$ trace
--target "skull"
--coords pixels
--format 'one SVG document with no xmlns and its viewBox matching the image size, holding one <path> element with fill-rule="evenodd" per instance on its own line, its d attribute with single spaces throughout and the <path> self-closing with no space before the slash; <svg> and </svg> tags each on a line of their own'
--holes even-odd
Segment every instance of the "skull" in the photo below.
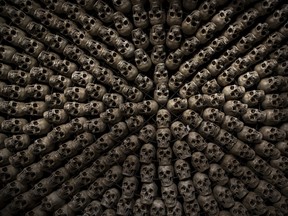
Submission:
<svg viewBox="0 0 288 216">
<path fill-rule="evenodd" d="M 188 146 L 187 142 L 178 140 L 174 142 L 173 147 L 173 151 L 177 158 L 182 159 L 186 159 L 190 157 L 191 157 L 191 151 L 189 145 Z"/>
<path fill-rule="evenodd" d="M 180 66 L 182 58 L 183 58 L 184 54 L 181 49 L 176 49 L 175 51 L 171 52 L 170 53 L 167 57 L 165 63 L 166 67 L 170 70 L 175 70 Z M 171 76 L 170 80 L 170 84 L 169 85 L 171 90 L 172 88 L 175 90 L 180 87 L 180 86 L 183 82 L 185 78 L 183 74 L 179 71 L 176 74 Z"/>
<path fill-rule="evenodd" d="M 135 84 L 137 84 L 138 88 L 143 91 L 146 92 L 146 93 L 151 91 L 153 87 L 153 82 L 150 78 L 139 73 L 135 79 Z"/>
<path fill-rule="evenodd" d="M 209 164 L 207 159 L 203 153 L 201 152 L 195 152 L 192 154 L 191 161 L 192 165 L 197 171 L 202 172 L 203 172 L 209 168 Z"/>
<path fill-rule="evenodd" d="M 134 53 L 135 55 L 135 61 L 137 68 L 141 71 L 146 72 L 151 68 L 152 64 L 151 60 L 147 53 L 146 53 L 144 49 L 140 48 L 137 48 L 139 49 L 136 49 Z"/>
<path fill-rule="evenodd" d="M 107 208 L 111 208 L 115 206 L 117 204 L 120 197 L 120 192 L 119 190 L 115 188 L 110 188 L 112 189 L 108 189 L 103 195 L 101 202 L 102 205 Z"/>
<path fill-rule="evenodd" d="M 163 187 L 170 186 L 172 184 L 173 184 L 174 173 L 174 169 L 173 166 L 169 165 L 161 165 L 159 166 L 158 167 L 158 176 L 160 180 L 161 184 Z"/>
<path fill-rule="evenodd" d="M 239 140 L 235 143 L 235 145 L 230 149 L 230 153 L 231 153 L 235 155 L 240 157 L 241 158 L 249 160 L 253 159 L 255 157 L 255 153 L 253 149 L 249 147 L 250 146 L 246 144 Z"/>
<path fill-rule="evenodd" d="M 155 199 L 152 204 L 151 206 L 150 213 L 151 216 L 165 216 L 166 214 L 166 210 L 164 202 L 160 199 Z"/>
<path fill-rule="evenodd" d="M 237 100 L 230 100 L 228 101 L 224 104 L 224 105 L 223 109 L 226 115 L 229 115 L 237 117 L 238 116 L 246 113 L 248 106 L 247 104 L 244 104 Z"/>
<path fill-rule="evenodd" d="M 280 200 L 281 198 L 281 194 L 275 187 L 275 186 L 269 183 L 264 180 L 260 180 L 259 184 L 258 185 L 255 189 L 255 192 L 261 196 L 264 200 L 268 200 L 273 203 L 274 203 Z"/>
<path fill-rule="evenodd" d="M 213 194 L 215 198 L 220 205 L 225 208 L 229 208 L 233 207 L 235 202 L 233 198 L 232 192 L 227 188 L 223 186 L 217 185 L 213 188 Z"/>
<path fill-rule="evenodd" d="M 170 99 L 167 104 L 167 108 L 170 112 L 175 113 L 179 113 L 185 111 L 187 108 L 187 99 L 182 99 L 184 98 L 175 97 L 177 98 Z"/>
<path fill-rule="evenodd" d="M 103 172 L 107 171 L 109 167 L 110 161 L 108 161 L 108 157 L 107 155 L 103 156 L 103 155 L 101 156 L 95 160 L 91 167 L 91 168 L 95 174 L 95 175 L 99 176 L 98 175 L 103 173 Z"/>
<path fill-rule="evenodd" d="M 244 123 L 248 124 L 252 124 L 263 123 L 265 121 L 267 113 L 265 112 L 267 111 L 262 111 L 258 109 L 252 108 L 248 108 L 246 113 L 243 116 L 242 114 L 242 119 Z"/>
<path fill-rule="evenodd" d="M 249 192 L 245 197 L 243 200 L 243 205 L 253 214 L 258 214 L 260 215 L 266 212 L 267 210 L 267 208 L 264 203 L 263 199 L 254 192 Z"/>
<path fill-rule="evenodd" d="M 140 169 L 141 182 L 146 183 L 152 183 L 156 176 L 156 168 L 154 163 L 149 163 L 151 164 L 143 164 Z"/>
<path fill-rule="evenodd" d="M 166 43 L 167 47 L 174 50 L 178 48 L 179 48 L 181 42 L 182 36 L 181 30 L 179 25 L 174 25 L 172 26 L 171 26 L 168 33 L 167 34 Z"/>
<path fill-rule="evenodd" d="M 217 124 L 221 124 L 223 122 L 225 115 L 226 114 L 222 112 L 218 109 L 214 108 L 206 108 L 205 110 L 204 108 L 203 114 L 203 118 L 205 121 L 209 121 L 214 123 Z"/>
<path fill-rule="evenodd" d="M 180 5 L 175 2 L 171 1 L 173 2 L 170 2 L 169 7 L 167 14 L 167 20 L 166 18 L 167 23 L 169 26 L 176 25 L 180 25 L 182 23 L 183 11 Z"/>
<path fill-rule="evenodd" d="M 169 165 L 171 164 L 172 156 L 172 151 L 170 147 L 166 147 L 168 148 L 158 148 L 157 151 L 157 158 L 160 166 L 161 165 Z"/>
<path fill-rule="evenodd" d="M 79 85 L 84 87 L 87 86 L 88 83 L 92 83 L 94 80 L 93 76 L 87 72 L 85 71 L 76 71 L 72 73 L 71 79 L 73 82 L 78 84 Z"/>
<path fill-rule="evenodd" d="M 218 83 L 220 82 L 215 79 L 213 79 L 206 81 L 206 82 L 202 87 L 201 89 L 202 93 L 210 95 L 215 93 L 219 93 L 221 88 L 219 84 Z M 225 95 L 223 94 L 224 99 L 225 99 Z"/>
<path fill-rule="evenodd" d="M 116 166 L 113 166 L 107 171 L 106 172 L 104 175 L 104 184 L 109 187 L 110 187 L 118 182 L 122 179 L 122 167 L 118 165 L 114 165 Z"/>
<path fill-rule="evenodd" d="M 132 33 L 132 40 L 136 48 L 144 50 L 149 46 L 149 39 L 146 33 L 140 28 L 135 28 L 137 29 L 132 30 L 131 35 Z"/>
<path fill-rule="evenodd" d="M 1 126 L 2 131 L 11 133 L 16 134 L 25 132 L 24 131 L 24 126 L 28 124 L 28 121 L 26 119 L 22 118 L 12 118 L 2 121 Z"/>
<path fill-rule="evenodd" d="M 226 173 L 225 172 L 225 171 L 220 165 L 216 164 L 212 163 L 214 164 L 210 164 L 209 173 L 209 178 L 218 185 L 225 185 L 229 180 L 229 179 Z"/>
<path fill-rule="evenodd" d="M 140 152 L 140 162 L 149 164 L 150 163 L 151 163 L 153 159 L 154 159 L 156 154 L 156 150 L 154 146 L 152 144 L 148 143 L 149 144 L 145 144 L 141 147 Z"/>
<path fill-rule="evenodd" d="M 157 146 L 160 148 L 165 148 L 169 147 L 171 139 L 171 130 L 168 128 L 159 128 L 156 132 L 156 136 Z"/>
<path fill-rule="evenodd" d="M 121 60 L 117 65 L 117 67 L 122 76 L 126 78 L 125 79 L 130 81 L 135 80 L 135 79 L 137 76 L 138 75 L 138 71 L 136 67 L 132 64 L 124 60 Z M 134 48 L 133 50 L 133 55 L 134 53 Z"/>
<path fill-rule="evenodd" d="M 135 201 L 135 205 L 133 207 L 133 214 L 141 216 L 149 215 L 149 206 L 145 204 L 142 202 L 142 198 L 140 198 Z M 143 191 L 143 199 L 145 199 L 144 197 L 149 196 L 149 192 L 146 193 L 146 190 L 149 188 L 145 188 L 145 192 Z M 150 197 L 147 197 L 147 201 L 149 201 L 148 198 Z M 152 189 L 151 192 L 155 191 L 151 188 Z M 157 187 L 156 184 L 155 186 Z M 149 203 L 151 203 L 150 201 Z M 145 195 L 146 194 L 148 195 Z M 126 216 L 126 213 L 125 214 Z"/>
<path fill-rule="evenodd" d="M 199 134 L 200 134 L 204 137 L 211 138 L 216 137 L 219 133 L 221 128 L 217 125 L 209 121 L 202 121 L 198 130 Z"/>
<path fill-rule="evenodd" d="M 1 90 L 1 95 L 13 100 L 22 101 L 26 99 L 27 97 L 26 91 L 25 88 L 21 87 L 17 85 L 4 85 L 2 89 Z"/>
<path fill-rule="evenodd" d="M 237 137 L 244 142 L 253 143 L 257 143 L 261 142 L 263 136 L 262 135 L 262 134 L 255 129 L 247 126 L 244 126 L 242 130 L 241 131 L 237 133 Z"/>
<path fill-rule="evenodd" d="M 225 154 L 225 155 L 222 159 L 221 163 L 220 164 L 223 169 L 228 173 L 232 173 L 235 176 L 239 176 L 243 174 L 243 170 L 242 170 L 239 162 L 234 156 L 229 154 Z"/>
<path fill-rule="evenodd" d="M 226 130 L 230 132 L 235 132 L 233 131 L 239 132 L 243 129 L 244 125 L 244 123 L 237 118 L 233 116 L 227 115 L 226 114 L 223 122 L 221 126 L 224 130 Z"/>
<path fill-rule="evenodd" d="M 263 140 L 262 142 L 254 146 L 254 149 L 258 156 L 259 155 L 261 157 L 273 159 L 278 159 L 281 154 L 279 150 L 271 143 L 267 141 Z"/>
<path fill-rule="evenodd" d="M 282 115 L 286 115 L 281 111 L 285 111 L 284 110 L 278 109 L 267 109 L 263 111 L 263 115 L 266 117 L 263 122 L 264 124 L 269 126 L 270 125 L 276 125 L 282 121 L 284 116 Z"/>
<path fill-rule="evenodd" d="M 187 35 L 193 35 L 196 31 L 200 25 L 201 19 L 200 12 L 199 10 L 195 10 L 187 16 L 186 17 L 182 23 L 181 28 L 183 32 Z"/>
<path fill-rule="evenodd" d="M 192 96 L 188 99 L 188 106 L 189 108 L 194 110 L 195 111 L 200 111 L 205 108 L 205 107 L 207 103 L 207 97 L 204 97 L 206 96 L 201 94 L 197 94 Z"/>
<path fill-rule="evenodd" d="M 134 25 L 138 28 L 146 28 L 149 24 L 148 15 L 144 8 L 142 4 L 135 4 L 137 5 L 133 5 L 132 10 L 132 14 Z"/>
<path fill-rule="evenodd" d="M 249 215 L 248 211 L 244 205 L 240 202 L 235 202 L 234 206 L 230 209 L 230 212 L 231 214 L 236 216 Z"/>
<path fill-rule="evenodd" d="M 138 114 L 138 104 L 136 103 L 131 102 L 128 102 L 121 104 L 119 107 L 122 115 L 129 116 L 129 117 L 134 115 Z"/>
<path fill-rule="evenodd" d="M 151 183 L 146 183 L 142 184 L 141 191 L 140 190 L 140 195 L 141 203 L 148 205 L 150 205 L 154 202 L 153 201 L 157 195 L 158 188 L 154 181 Z"/>
<path fill-rule="evenodd" d="M 26 149 L 30 144 L 31 140 L 29 136 L 30 135 L 24 134 L 21 134 L 17 135 L 13 135 L 9 137 L 5 138 L 4 143 L 5 147 L 11 152 L 17 152 Z"/>
<path fill-rule="evenodd" d="M 105 110 L 107 111 L 104 111 L 104 105 L 102 104 L 103 111 L 102 112 L 100 111 L 101 112 L 100 115 L 101 120 L 105 123 L 113 124 L 117 123 L 122 120 L 122 115 L 119 108 L 110 108 Z"/>
<path fill-rule="evenodd" d="M 227 100 L 233 100 L 242 98 L 245 92 L 245 88 L 243 86 L 231 85 L 229 86 L 227 86 L 223 88 L 222 92 L 224 93 L 226 101 Z"/>
<path fill-rule="evenodd" d="M 58 90 L 63 92 L 65 89 L 72 85 L 72 83 L 71 79 L 68 78 L 64 76 L 60 75 L 52 75 L 48 78 L 49 80 L 49 85 L 54 88 Z M 53 94 L 55 94 L 54 92 Z"/>
<path fill-rule="evenodd" d="M 149 15 L 149 20 L 151 25 L 153 26 L 157 24 L 165 23 L 166 18 L 165 13 L 165 12 L 162 7 L 162 4 L 158 4 L 160 3 L 156 1 L 151 1 L 150 4 L 150 9 L 148 13 Z"/>
<path fill-rule="evenodd" d="M 216 15 L 215 14 L 211 20 L 214 24 L 215 22 L 218 31 L 223 29 L 231 20 L 231 15 L 232 17 L 233 11 L 230 9 L 223 9 L 225 10 L 220 10 Z"/>
<path fill-rule="evenodd" d="M 128 36 L 130 35 L 132 30 L 133 30 L 133 26 L 131 22 L 129 20 L 122 12 L 118 11 L 113 14 L 113 20 L 117 31 L 120 35 L 124 36 Z"/>
<path fill-rule="evenodd" d="M 182 210 L 183 212 L 182 208 L 182 204 L 178 201 L 177 201 L 175 206 L 169 208 L 168 206 L 167 211 L 167 216 L 171 216 L 175 215 L 176 216 L 181 216 L 182 214 Z"/>
<path fill-rule="evenodd" d="M 87 121 L 84 125 L 85 130 L 88 132 L 95 133 L 99 133 L 104 132 L 107 126 L 100 118 L 94 118 L 96 119 L 91 119 Z"/>
<path fill-rule="evenodd" d="M 122 145 L 121 145 L 124 152 L 125 153 L 131 153 L 139 149 L 140 147 L 140 143 L 138 137 L 136 135 L 132 135 L 124 139 Z"/>
<path fill-rule="evenodd" d="M 233 195 L 233 197 L 235 197 L 239 199 L 241 199 L 246 196 L 246 193 L 247 195 L 249 191 L 247 189 L 245 185 L 242 181 L 237 178 L 230 178 L 228 184 L 229 188 Z"/>
<path fill-rule="evenodd" d="M 220 161 L 224 155 L 224 153 L 219 146 L 213 143 L 208 143 L 207 148 L 205 150 L 205 156 L 206 156 L 208 160 L 216 162 Z"/>
<path fill-rule="evenodd" d="M 143 127 L 144 123 L 144 117 L 143 119 L 142 115 L 135 115 L 137 116 L 132 116 L 127 119 L 126 122 L 127 126 L 129 130 L 130 131 L 132 132 L 140 130 Z"/>
<path fill-rule="evenodd" d="M 139 109 L 139 113 L 142 114 L 151 115 L 156 114 L 157 111 L 159 106 L 157 102 L 153 100 L 145 100 L 141 102 L 138 105 Z"/>
<path fill-rule="evenodd" d="M 116 147 L 110 150 L 107 155 L 108 156 L 108 160 L 110 164 L 120 163 L 121 161 L 121 163 L 125 160 L 125 156 L 126 156 L 123 150 L 122 146 L 116 146 Z"/>
<path fill-rule="evenodd" d="M 270 162 L 271 166 L 272 166 L 284 172 L 287 170 L 287 161 L 288 161 L 286 156 L 281 156 L 277 159 L 271 160 Z"/>
<path fill-rule="evenodd" d="M 172 133 L 174 137 L 178 139 L 182 139 L 186 136 L 188 135 L 189 131 L 189 130 L 183 123 L 179 121 L 176 121 L 172 123 L 170 128 Z"/>
<path fill-rule="evenodd" d="M 57 125 L 65 123 L 68 119 L 68 115 L 64 109 L 50 109 L 52 110 L 45 111 L 43 114 L 43 116 L 46 121 L 55 125 Z"/>
<path fill-rule="evenodd" d="M 261 105 L 263 109 L 273 109 L 282 108 L 284 104 L 284 100 L 283 99 L 279 94 L 266 94 L 264 98 L 264 100 L 263 100 Z"/>
<path fill-rule="evenodd" d="M 195 200 L 195 189 L 193 183 L 191 179 L 187 179 L 189 180 L 185 180 L 179 181 L 178 186 L 178 190 L 181 195 L 183 198 L 185 202 L 189 202 Z"/>
<path fill-rule="evenodd" d="M 182 122 L 188 125 L 190 126 L 188 127 L 196 128 L 200 125 L 203 119 L 201 117 L 198 113 L 191 109 L 186 109 L 182 114 L 182 119 L 181 117 Z"/>
<path fill-rule="evenodd" d="M 132 155 L 128 156 L 124 162 L 123 167 L 123 175 L 132 176 L 133 176 L 134 172 L 135 174 L 137 170 L 138 170 L 140 165 L 139 164 L 139 159 L 136 157 Z"/>
<path fill-rule="evenodd" d="M 262 78 L 261 80 L 258 84 L 257 89 L 263 90 L 266 94 L 271 93 L 277 91 L 281 87 L 282 81 L 282 76 L 270 76 L 272 77 Z"/>
<path fill-rule="evenodd" d="M 87 95 L 85 89 L 86 88 L 76 87 L 69 87 L 64 90 L 64 95 L 68 100 L 73 101 L 82 102 L 86 101 L 87 97 Z"/>
<path fill-rule="evenodd" d="M 162 83 L 158 84 L 157 83 L 156 89 L 154 91 L 154 100 L 158 103 L 162 105 L 165 105 L 167 102 L 169 97 L 169 93 L 168 86 L 166 84 Z"/>
<path fill-rule="evenodd" d="M 208 22 L 208 23 L 202 26 L 197 30 L 196 35 L 195 35 L 200 42 L 202 44 L 203 44 L 210 40 L 213 36 L 217 28 L 216 24 L 212 22 Z M 200 15 L 202 13 L 201 9 L 200 11 Z"/>
<path fill-rule="evenodd" d="M 211 182 L 209 178 L 205 173 L 198 172 L 194 174 L 193 179 L 193 183 L 196 190 L 200 195 L 205 196 L 206 196 L 212 193 L 211 186 Z"/>
<path fill-rule="evenodd" d="M 123 104 L 124 101 L 123 96 L 117 93 L 105 93 L 103 96 L 102 100 L 105 105 L 109 107 L 118 107 L 122 104 Z"/>
<path fill-rule="evenodd" d="M 127 87 L 124 91 L 123 89 L 123 93 L 127 99 L 128 100 L 132 102 L 140 102 L 143 98 L 143 94 L 140 90 L 135 87 Z M 145 75 L 145 82 L 141 83 L 144 84 L 144 87 L 149 87 L 149 85 L 146 86 L 147 82 L 148 81 L 149 81 L 148 84 L 152 84 L 151 83 L 150 81 Z"/>
<path fill-rule="evenodd" d="M 176 173 L 179 179 L 180 180 L 184 180 L 191 177 L 191 172 L 189 164 L 184 160 L 182 159 L 177 159 L 174 165 L 175 174 Z"/>
<path fill-rule="evenodd" d="M 171 115 L 169 111 L 165 109 L 159 109 L 157 113 L 156 118 L 157 128 L 165 128 L 169 127 L 169 126 L 171 122 Z"/>
<path fill-rule="evenodd" d="M 276 142 L 283 141 L 285 139 L 286 135 L 285 131 L 276 127 L 268 126 L 262 126 L 259 130 L 262 134 L 264 139 L 271 142 Z"/>
<path fill-rule="evenodd" d="M 154 81 L 156 84 L 165 83 L 165 84 L 168 83 L 168 72 L 166 68 L 165 69 L 165 64 L 163 63 L 159 63 L 155 66 L 154 77 Z"/>
<path fill-rule="evenodd" d="M 84 210 L 84 215 L 87 214 L 87 215 L 91 214 L 100 215 L 103 213 L 103 210 L 100 202 L 96 200 L 93 201 L 89 204 L 88 204 Z"/>
<path fill-rule="evenodd" d="M 150 31 L 150 40 L 151 44 L 155 46 L 156 45 L 163 45 L 165 42 L 165 36 L 166 38 L 164 27 L 162 24 L 156 24 L 158 25 L 153 25 Z"/>
<path fill-rule="evenodd" d="M 192 200 L 194 201 L 186 202 L 184 200 L 183 207 L 185 214 L 189 215 L 190 214 L 193 212 L 194 213 L 196 214 L 194 215 L 199 215 L 200 213 L 200 207 L 198 203 L 197 199 Z"/>
<path fill-rule="evenodd" d="M 31 83 L 31 78 L 30 74 L 25 72 L 21 70 L 10 70 L 7 75 L 7 79 L 12 83 L 17 84 L 15 85 L 25 86 Z"/>
<path fill-rule="evenodd" d="M 166 187 L 162 186 L 161 189 L 162 199 L 163 199 L 166 206 L 168 207 L 172 207 L 176 205 L 178 192 L 176 184 L 173 183 L 172 185 Z"/>
<path fill-rule="evenodd" d="M 131 58 L 134 54 L 135 48 L 133 44 L 127 40 L 123 38 L 120 37 L 116 39 L 115 43 L 115 47 L 119 53 L 123 55 L 123 57 L 127 58 Z M 122 60 L 122 62 L 127 62 L 124 60 Z M 119 67 L 117 64 L 117 68 Z M 126 70 L 127 72 L 127 69 Z"/>
<path fill-rule="evenodd" d="M 193 81 L 186 83 L 180 88 L 179 93 L 182 98 L 188 98 L 196 94 L 197 94 L 198 88 L 197 84 Z"/>
<path fill-rule="evenodd" d="M 225 101 L 225 97 L 223 93 L 215 93 L 210 95 L 209 94 L 206 98 L 206 101 L 204 102 L 207 102 L 209 107 L 218 108 L 218 109 L 224 105 Z"/>
<path fill-rule="evenodd" d="M 198 202 L 201 207 L 204 211 L 204 212 L 209 214 L 210 215 L 218 215 L 219 211 L 219 208 L 217 202 L 214 197 L 213 195 L 203 196 L 205 195 L 199 195 L 198 198 Z"/>
</svg>

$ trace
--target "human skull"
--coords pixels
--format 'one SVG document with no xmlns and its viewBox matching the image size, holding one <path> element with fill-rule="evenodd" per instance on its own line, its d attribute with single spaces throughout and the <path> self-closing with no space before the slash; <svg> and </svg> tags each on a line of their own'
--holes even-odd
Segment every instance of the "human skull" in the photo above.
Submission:
<svg viewBox="0 0 288 216">
<path fill-rule="evenodd" d="M 201 116 L 196 112 L 192 109 L 186 109 L 182 114 L 182 119 L 181 117 L 182 122 L 188 125 L 190 126 L 188 127 L 196 128 L 200 125 L 203 120 Z"/>
<path fill-rule="evenodd" d="M 189 180 L 183 180 L 179 181 L 178 186 L 178 190 L 180 194 L 183 198 L 185 202 L 189 202 L 195 200 L 195 188 L 191 179 L 187 179 Z"/>
<path fill-rule="evenodd" d="M 142 164 L 140 170 L 140 172 L 141 182 L 146 183 L 152 183 L 156 176 L 156 168 L 154 163 L 149 163 L 151 164 Z"/>
<path fill-rule="evenodd" d="M 135 4 L 137 5 L 133 5 L 132 10 L 132 14 L 134 25 L 138 28 L 146 28 L 149 24 L 148 15 L 144 8 L 142 4 Z"/>
<path fill-rule="evenodd" d="M 179 48 L 181 42 L 182 36 L 181 30 L 179 25 L 174 25 L 172 26 L 171 26 L 167 34 L 166 40 L 166 44 L 168 48 L 175 50 L 175 49 Z"/>
<path fill-rule="evenodd" d="M 172 149 L 170 147 L 164 148 L 162 147 L 157 149 L 157 158 L 159 162 L 159 165 L 170 165 L 172 160 Z"/>
<path fill-rule="evenodd" d="M 266 212 L 267 211 L 267 207 L 266 207 L 262 198 L 254 192 L 250 192 L 244 197 L 243 201 L 243 205 L 252 213 L 257 214 L 262 214 Z"/>
<path fill-rule="evenodd" d="M 285 139 L 286 135 L 285 131 L 276 127 L 268 126 L 262 126 L 259 130 L 262 135 L 263 135 L 263 139 L 264 139 L 270 142 L 276 142 L 283 141 Z"/>
<path fill-rule="evenodd" d="M 162 186 L 166 187 L 167 186 L 171 186 L 169 185 L 173 184 L 174 173 L 174 169 L 172 165 L 162 165 L 158 166 L 158 178 L 160 179 L 161 185 Z"/>
<path fill-rule="evenodd" d="M 264 200 L 268 200 L 273 203 L 274 203 L 280 200 L 281 198 L 281 193 L 276 189 L 274 185 L 271 184 L 264 180 L 260 180 L 259 184 L 258 185 L 255 189 L 255 192 L 261 196 Z"/>
<path fill-rule="evenodd" d="M 243 174 L 243 170 L 241 168 L 240 163 L 234 156 L 229 154 L 225 154 L 225 155 L 222 159 L 221 163 L 220 164 L 223 169 L 228 173 L 232 173 L 233 175 L 238 177 L 239 176 Z"/>
<path fill-rule="evenodd" d="M 165 64 L 163 63 L 158 63 L 157 65 L 156 63 L 154 74 L 154 82 L 157 84 L 163 83 L 167 84 L 168 82 L 168 72 L 166 68 L 165 69 Z"/>
<path fill-rule="evenodd" d="M 204 137 L 209 138 L 216 137 L 219 133 L 221 128 L 217 125 L 209 121 L 202 121 L 198 129 L 199 134 L 200 134 Z"/>
<path fill-rule="evenodd" d="M 50 109 L 52 110 L 45 111 L 43 114 L 44 119 L 50 123 L 52 123 L 56 125 L 62 124 L 66 122 L 68 119 L 68 115 L 64 109 Z"/>
<path fill-rule="evenodd" d="M 253 159 L 255 156 L 255 151 L 251 148 L 247 144 L 242 142 L 243 141 L 238 140 L 232 148 L 230 149 L 230 153 L 231 153 L 239 157 L 244 159 L 249 160 Z"/>
<path fill-rule="evenodd" d="M 112 208 L 113 207 L 117 204 L 120 197 L 120 192 L 119 190 L 115 188 L 110 188 L 112 189 L 108 189 L 103 195 L 102 200 L 101 198 L 101 203 L 104 207 L 108 208 Z"/>
<path fill-rule="evenodd" d="M 267 113 L 264 111 L 258 110 L 260 109 L 252 108 L 248 108 L 246 113 L 243 116 L 242 114 L 242 119 L 244 123 L 248 124 L 252 124 L 263 123 L 265 121 Z"/>
<path fill-rule="evenodd" d="M 204 211 L 210 215 L 218 215 L 219 211 L 219 208 L 217 202 L 214 197 L 213 195 L 203 196 L 205 195 L 199 195 L 197 200 L 200 206 Z"/>
<path fill-rule="evenodd" d="M 187 103 L 187 99 L 184 99 L 182 98 L 177 97 L 169 100 L 168 99 L 167 108 L 168 110 L 173 113 L 178 113 L 182 112 L 186 110 L 188 105 Z"/>
<path fill-rule="evenodd" d="M 194 174 L 193 179 L 193 183 L 196 190 L 200 195 L 205 196 L 206 196 L 212 193 L 211 186 L 211 182 L 209 178 L 205 173 L 198 172 Z"/>
<path fill-rule="evenodd" d="M 182 139 L 186 136 L 188 135 L 189 131 L 189 130 L 183 123 L 179 121 L 176 121 L 172 123 L 170 128 L 172 133 L 174 137 L 178 139 Z"/>
<path fill-rule="evenodd" d="M 121 180 L 123 178 L 122 173 L 122 167 L 118 165 L 115 165 L 113 166 L 107 171 L 106 172 L 104 175 L 104 184 L 109 187 L 115 184 Z"/>
<path fill-rule="evenodd" d="M 169 147 L 171 139 L 172 133 L 171 135 L 171 130 L 168 128 L 159 128 L 156 132 L 156 136 L 157 146 L 160 148 L 165 148 Z"/>
<path fill-rule="evenodd" d="M 148 205 L 147 205 L 143 203 L 141 198 L 139 198 L 135 201 L 135 205 L 133 207 L 133 214 L 138 215 L 145 216 L 143 215 L 148 215 L 149 213 L 149 209 Z M 144 193 L 143 191 L 143 195 L 144 197 Z M 149 195 L 148 193 L 147 195 Z"/>
<path fill-rule="evenodd" d="M 184 160 L 182 159 L 177 159 L 174 165 L 175 174 L 176 173 L 179 179 L 180 180 L 184 180 L 191 177 L 191 172 L 189 164 Z"/>
<path fill-rule="evenodd" d="M 168 86 L 166 84 L 162 83 L 156 85 L 156 89 L 154 91 L 154 100 L 159 104 L 163 105 L 167 103 L 169 97 L 169 93 Z"/>
<path fill-rule="evenodd" d="M 259 133 L 256 129 L 246 126 L 245 125 L 241 131 L 237 133 L 237 137 L 244 142 L 253 143 L 257 143 L 261 142 L 261 141 L 263 137 L 261 133 L 261 130 Z"/>
<path fill-rule="evenodd" d="M 28 124 L 28 121 L 26 119 L 22 118 L 12 118 L 5 120 L 1 122 L 1 127 L 2 131 L 11 133 L 16 134 L 25 132 L 24 131 L 24 126 Z"/>
<path fill-rule="evenodd" d="M 166 16 L 165 12 L 162 7 L 162 6 L 163 5 L 156 1 L 150 1 L 150 10 L 148 11 L 150 24 L 153 26 L 158 24 L 165 23 L 166 18 L 165 14 Z"/>
<path fill-rule="evenodd" d="M 150 213 L 151 216 L 157 216 L 157 215 L 161 216 L 165 216 L 166 214 L 166 208 L 164 202 L 163 203 L 162 199 L 158 199 L 156 198 L 153 202 L 151 206 Z"/>
<path fill-rule="evenodd" d="M 152 78 L 151 80 L 148 76 L 144 76 L 144 75 L 139 73 L 135 79 L 134 81 L 138 88 L 144 92 L 146 92 L 146 93 L 151 91 L 153 87 L 153 83 Z"/>
<path fill-rule="evenodd" d="M 182 159 L 186 159 L 190 157 L 191 157 L 191 151 L 189 146 L 187 142 L 178 140 L 174 142 L 173 147 L 173 151 L 177 158 Z"/>
<path fill-rule="evenodd" d="M 247 189 L 245 185 L 242 181 L 237 178 L 230 178 L 228 184 L 229 188 L 233 195 L 233 197 L 235 197 L 239 199 L 241 199 L 246 196 L 246 193 L 247 195 L 249 191 Z"/>
<path fill-rule="evenodd" d="M 225 208 L 229 208 L 233 207 L 235 202 L 231 191 L 226 187 L 218 185 L 216 185 L 213 189 L 213 194 L 218 203 L 219 204 L 223 207 Z"/>
<path fill-rule="evenodd" d="M 230 115 L 225 115 L 224 122 L 223 120 L 222 126 L 221 124 L 222 129 L 226 130 L 230 132 L 235 132 L 233 131 L 239 132 L 243 129 L 244 125 L 244 123 L 242 121 L 235 117 Z"/>
<path fill-rule="evenodd" d="M 150 205 L 154 202 L 153 201 L 157 195 L 158 189 L 157 184 L 156 186 L 155 182 L 151 182 L 153 183 L 146 183 L 142 184 L 140 195 L 141 203 L 148 205 Z"/>
<path fill-rule="evenodd" d="M 179 93 L 180 97 L 184 98 L 188 98 L 196 94 L 197 94 L 198 90 L 198 88 L 197 84 L 193 81 L 186 83 L 180 88 Z"/>
<path fill-rule="evenodd" d="M 209 173 L 209 178 L 218 185 L 225 185 L 228 181 L 229 179 L 224 169 L 218 164 L 212 163 L 214 164 L 210 164 Z"/>
<path fill-rule="evenodd" d="M 135 61 L 137 68 L 141 71 L 146 72 L 151 68 L 152 64 L 151 60 L 147 53 L 146 53 L 144 49 L 140 48 L 139 48 L 134 51 L 135 57 Z"/>
<path fill-rule="evenodd" d="M 124 60 L 122 60 L 117 64 L 117 68 L 123 77 L 125 77 L 125 79 L 130 81 L 135 80 L 136 76 L 137 78 L 138 72 L 138 71 L 136 67 L 132 64 Z M 133 49 L 133 53 L 134 55 L 134 51 Z M 129 51 L 128 53 L 130 53 Z"/>
<path fill-rule="evenodd" d="M 208 143 L 207 148 L 206 148 L 204 153 L 208 160 L 216 162 L 220 161 L 224 155 L 224 153 L 221 148 L 217 145 L 213 143 Z"/>
<path fill-rule="evenodd" d="M 265 140 L 262 141 L 262 142 L 254 146 L 254 149 L 258 156 L 265 158 L 276 159 L 281 155 L 281 152 L 271 143 Z"/>
<path fill-rule="evenodd" d="M 175 2 L 171 1 L 173 2 L 170 2 L 168 11 L 166 21 L 169 26 L 176 25 L 180 25 L 182 22 L 183 11 L 180 5 Z"/>
<path fill-rule="evenodd" d="M 166 35 L 165 33 L 164 26 L 161 24 L 156 24 L 158 25 L 153 25 L 150 31 L 150 40 L 151 44 L 155 46 L 156 45 L 163 45 L 165 43 L 165 39 Z"/>
<path fill-rule="evenodd" d="M 166 206 L 168 207 L 172 207 L 176 205 L 178 192 L 176 184 L 173 183 L 172 185 L 168 186 L 161 186 L 161 190 L 162 198 L 163 199 Z"/>
<path fill-rule="evenodd" d="M 152 144 L 148 143 L 149 144 L 145 144 L 141 147 L 140 152 L 140 162 L 149 164 L 149 162 L 150 164 L 155 157 L 156 155 L 156 150 L 154 146 Z"/>
<path fill-rule="evenodd" d="M 140 114 L 151 115 L 156 114 L 157 111 L 159 106 L 157 102 L 153 100 L 145 100 L 139 103 L 138 104 L 139 112 Z"/>
<path fill-rule="evenodd" d="M 190 35 L 194 34 L 200 25 L 201 17 L 200 12 L 199 10 L 195 10 L 187 16 L 186 17 L 183 21 L 181 25 L 182 30 L 185 34 Z M 193 4 L 186 4 L 190 6 L 189 7 Z"/>
<path fill-rule="evenodd" d="M 146 33 L 140 28 L 135 28 L 137 29 L 132 30 L 131 35 L 132 33 L 132 40 L 136 48 L 140 49 L 144 49 L 145 50 L 149 45 L 149 39 Z"/>
<path fill-rule="evenodd" d="M 140 166 L 139 160 L 138 157 L 137 157 L 133 155 L 129 155 L 125 160 L 123 164 L 123 169 L 122 171 L 123 175 L 127 176 L 131 176 L 135 175 L 138 170 L 139 170 Z"/>
</svg>

